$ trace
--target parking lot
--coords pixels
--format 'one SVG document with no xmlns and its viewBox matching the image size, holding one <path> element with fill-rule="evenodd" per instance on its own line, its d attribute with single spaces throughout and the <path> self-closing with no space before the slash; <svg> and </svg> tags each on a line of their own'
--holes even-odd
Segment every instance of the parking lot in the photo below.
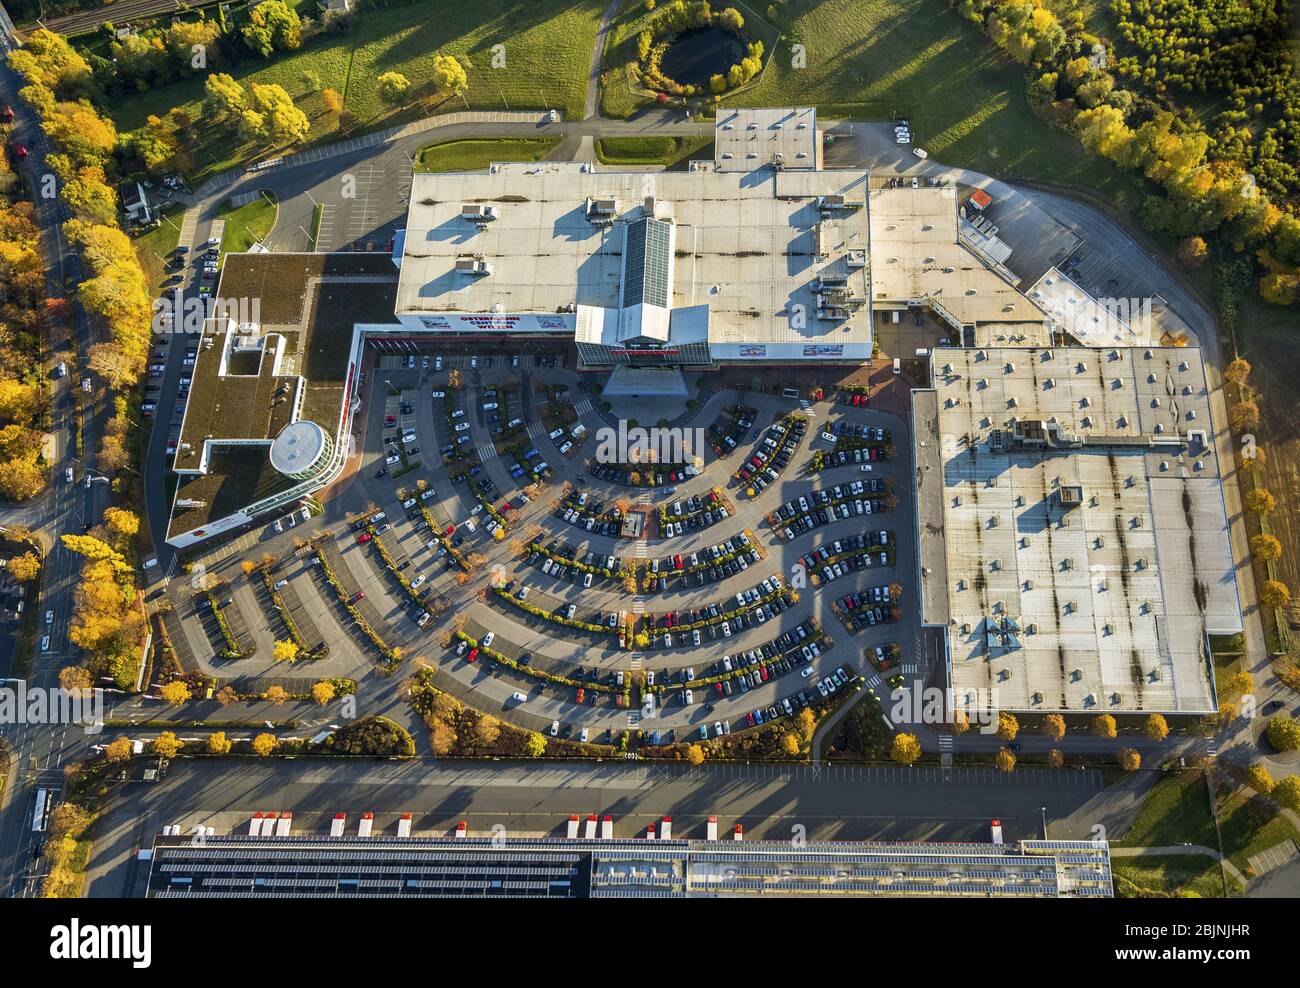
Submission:
<svg viewBox="0 0 1300 988">
<path fill-rule="evenodd" d="M 613 739 L 626 730 L 646 745 L 728 735 L 826 703 L 863 680 L 928 674 L 919 650 L 913 538 L 913 516 L 910 443 L 904 422 L 848 395 L 813 401 L 723 390 L 713 394 L 688 423 L 709 430 L 714 447 L 691 465 L 634 470 L 595 462 L 591 436 L 606 425 L 559 352 L 455 354 L 410 350 L 371 353 L 354 435 L 358 455 L 316 517 L 272 520 L 215 567 L 232 603 L 222 609 L 251 653 L 237 660 L 217 658 L 223 641 L 196 609 L 181 608 L 173 630 L 196 663 L 221 676 L 275 676 L 273 645 L 285 635 L 285 611 L 308 647 L 328 641 L 328 654 L 298 662 L 298 675 L 344 675 L 363 680 L 397 656 L 418 657 L 437 670 L 438 684 L 472 707 L 553 736 Z M 237 564 L 253 554 L 275 558 L 271 591 Z M 901 664 L 878 662 L 905 645 Z"/>
</svg>

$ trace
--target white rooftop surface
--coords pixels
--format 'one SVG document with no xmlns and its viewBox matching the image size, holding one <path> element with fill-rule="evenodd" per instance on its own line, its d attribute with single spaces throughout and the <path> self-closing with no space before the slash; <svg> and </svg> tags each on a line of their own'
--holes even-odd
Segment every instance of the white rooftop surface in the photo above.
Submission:
<svg viewBox="0 0 1300 988">
<path fill-rule="evenodd" d="M 798 108 L 740 108 L 732 110 L 720 110 L 715 126 L 716 161 L 721 171 L 748 171 L 771 161 L 774 154 L 780 154 L 785 168 L 815 168 L 819 166 L 816 114 L 814 107 Z"/>
<path fill-rule="evenodd" d="M 1130 302 L 1139 303 L 1137 299 L 1112 300 L 1112 305 L 1103 305 L 1057 268 L 1052 266 L 1025 293 L 1043 308 L 1058 326 L 1084 346 L 1145 346 L 1153 342 L 1150 302 L 1143 313 L 1140 303 L 1131 311 Z"/>
<path fill-rule="evenodd" d="M 324 431 L 315 421 L 301 420 L 289 424 L 277 435 L 270 448 L 270 458 L 272 466 L 281 473 L 292 474 L 307 468 L 316 462 L 325 446 L 326 440 Z"/>
<path fill-rule="evenodd" d="M 695 171 L 654 173 L 599 171 L 575 162 L 493 165 L 490 172 L 417 174 L 413 180 L 396 308 L 397 313 L 554 313 L 572 305 L 618 308 L 625 224 L 643 217 L 644 197 L 655 196 L 657 217 L 675 223 L 671 308 L 708 305 L 708 342 L 849 343 L 871 340 L 869 305 L 854 308 L 848 320 L 833 322 L 816 319 L 817 299 L 808 286 L 824 267 L 844 268 L 847 251 L 865 252 L 868 237 L 866 212 L 862 207 L 822 223 L 819 259 L 817 195 L 837 194 L 864 201 L 868 173 L 854 169 L 798 173 L 797 184 L 775 196 L 782 174 L 769 169 L 754 173 L 725 173 L 706 165 Z M 616 223 L 602 227 L 592 224 L 585 215 L 586 198 L 617 200 Z M 481 228 L 461 217 L 462 203 L 494 204 L 500 217 Z M 481 254 L 494 268 L 486 277 L 453 272 L 457 257 Z M 865 267 L 850 271 L 849 286 L 863 301 L 869 297 Z M 803 305 L 806 318 L 798 319 L 795 304 Z"/>
<path fill-rule="evenodd" d="M 899 303 L 929 301 L 966 326 L 987 322 L 1042 322 L 1044 312 L 958 242 L 957 191 L 954 187 L 874 188 L 869 198 L 873 301 Z"/>
<path fill-rule="evenodd" d="M 995 455 L 988 445 L 990 431 L 1021 421 L 1056 419 L 1065 431 L 1100 441 L 1103 436 L 1170 436 L 1211 427 L 1204 371 L 1196 348 L 937 350 L 933 358 L 939 411 L 952 687 L 959 707 L 972 692 L 996 689 L 996 707 L 1013 710 L 1208 712 L 1216 707 L 1203 646 L 1205 633 L 1226 634 L 1241 630 L 1241 619 L 1214 447 L 1096 445 L 1056 452 L 1020 447 Z M 985 618 L 1010 618 L 1017 648 L 987 647 Z M 1059 503 L 1059 487 L 1081 485 L 1083 502 L 1068 510 Z"/>
</svg>

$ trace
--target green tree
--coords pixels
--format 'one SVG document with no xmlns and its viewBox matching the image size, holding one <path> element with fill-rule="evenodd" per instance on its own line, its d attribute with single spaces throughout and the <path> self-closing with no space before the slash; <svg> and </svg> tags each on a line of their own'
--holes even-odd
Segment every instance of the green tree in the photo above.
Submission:
<svg viewBox="0 0 1300 988">
<path fill-rule="evenodd" d="M 1272 798 L 1281 806 L 1294 811 L 1300 811 L 1300 776 L 1292 774 L 1278 781 L 1274 786 L 1271 793 Z"/>
<path fill-rule="evenodd" d="M 213 73 L 204 81 L 204 108 L 207 113 L 220 119 L 228 121 L 238 121 L 248 105 L 247 94 L 243 86 L 228 73 Z"/>
<path fill-rule="evenodd" d="M 248 22 L 240 32 L 249 49 L 267 59 L 275 51 L 295 50 L 302 45 L 301 22 L 298 14 L 282 0 L 266 0 L 251 12 Z"/>
<path fill-rule="evenodd" d="M 430 80 L 438 90 L 445 90 L 455 94 L 462 94 L 468 87 L 468 78 L 464 67 L 454 56 L 438 54 L 434 56 Z"/>
<path fill-rule="evenodd" d="M 382 73 L 376 80 L 376 91 L 382 101 L 393 105 L 403 102 L 410 88 L 410 81 L 403 75 L 394 71 Z"/>
<path fill-rule="evenodd" d="M 1300 749 L 1300 724 L 1287 713 L 1278 713 L 1269 718 L 1266 725 L 1266 735 L 1271 745 L 1279 752 L 1285 752 Z"/>
</svg>

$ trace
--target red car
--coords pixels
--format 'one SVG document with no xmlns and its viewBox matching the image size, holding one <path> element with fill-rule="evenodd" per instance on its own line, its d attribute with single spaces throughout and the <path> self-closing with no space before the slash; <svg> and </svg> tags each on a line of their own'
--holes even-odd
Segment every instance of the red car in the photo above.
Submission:
<svg viewBox="0 0 1300 988">
<path fill-rule="evenodd" d="M 372 536 L 368 533 L 363 533 L 358 536 L 358 544 L 364 544 L 371 540 Z"/>
<path fill-rule="evenodd" d="M 359 590 L 350 598 L 350 602 L 354 603 L 364 598 L 365 596 L 364 591 Z"/>
<path fill-rule="evenodd" d="M 472 663 L 476 661 L 479 653 L 479 648 L 477 647 L 471 649 L 466 658 L 466 662 Z"/>
<path fill-rule="evenodd" d="M 13 147 L 16 157 L 20 159 L 25 159 L 28 155 L 28 151 L 24 145 L 20 143 L 15 143 Z"/>
</svg>

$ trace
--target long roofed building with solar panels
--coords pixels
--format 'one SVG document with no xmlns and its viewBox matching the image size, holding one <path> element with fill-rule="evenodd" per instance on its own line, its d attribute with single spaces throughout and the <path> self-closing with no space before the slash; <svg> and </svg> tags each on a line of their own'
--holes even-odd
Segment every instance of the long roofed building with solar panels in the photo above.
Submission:
<svg viewBox="0 0 1300 988">
<path fill-rule="evenodd" d="M 522 838 L 320 837 L 209 837 L 199 843 L 181 836 L 160 838 L 153 844 L 147 894 L 154 897 L 520 897 L 569 898 L 647 896 L 676 898 L 726 896 L 853 897 L 1100 898 L 1114 895 L 1107 842 L 1023 840 L 1015 843 L 813 842 L 794 847 L 789 841 L 667 840 Z"/>
</svg>

